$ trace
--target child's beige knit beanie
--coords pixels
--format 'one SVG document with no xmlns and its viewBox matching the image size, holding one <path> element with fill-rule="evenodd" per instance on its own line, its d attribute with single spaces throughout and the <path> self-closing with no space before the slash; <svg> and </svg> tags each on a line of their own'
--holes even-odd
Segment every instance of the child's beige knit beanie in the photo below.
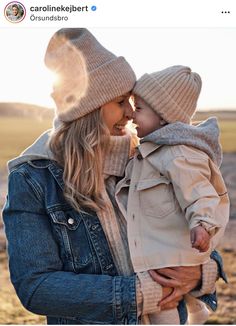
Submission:
<svg viewBox="0 0 236 326">
<path fill-rule="evenodd" d="M 106 103 L 132 90 L 136 79 L 135 75 L 131 67 L 123 57 L 118 57 L 104 48 L 88 30 L 83 28 L 65 28 L 56 32 L 51 39 L 47 48 L 45 59 L 46 66 L 58 75 L 58 79 L 55 83 L 52 95 L 57 107 L 57 115 L 60 121 L 73 121 L 97 109 Z"/>
<path fill-rule="evenodd" d="M 198 98 L 200 93 L 202 84 L 200 76 L 188 67 L 178 65 L 170 67 L 161 71 L 143 75 L 137 82 L 134 88 L 133 93 L 139 96 L 157 113 L 166 121 L 170 123 L 178 121 L 186 123 L 190 123 L 191 118 L 195 112 Z"/>
</svg>

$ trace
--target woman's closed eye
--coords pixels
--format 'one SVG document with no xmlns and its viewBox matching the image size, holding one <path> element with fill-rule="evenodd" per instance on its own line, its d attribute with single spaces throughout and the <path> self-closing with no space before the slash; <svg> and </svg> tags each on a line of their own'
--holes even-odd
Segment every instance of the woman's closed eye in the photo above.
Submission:
<svg viewBox="0 0 236 326">
<path fill-rule="evenodd" d="M 114 101 L 120 105 L 123 105 L 125 101 L 125 97 L 121 96 L 122 97 L 119 97 Z"/>
</svg>

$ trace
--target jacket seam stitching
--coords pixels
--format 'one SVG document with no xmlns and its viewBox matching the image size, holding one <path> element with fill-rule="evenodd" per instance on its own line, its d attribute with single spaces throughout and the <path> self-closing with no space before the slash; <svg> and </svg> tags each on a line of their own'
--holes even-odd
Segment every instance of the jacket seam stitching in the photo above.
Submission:
<svg viewBox="0 0 236 326">
<path fill-rule="evenodd" d="M 29 174 L 24 172 L 18 171 L 15 172 L 18 173 L 25 178 L 26 183 L 28 183 L 28 184 L 35 194 L 38 200 L 40 201 L 42 200 L 42 196 L 43 192 L 41 190 L 39 185 L 34 184 L 34 182 L 32 178 L 30 178 Z M 40 189 L 37 189 L 38 188 Z"/>
</svg>

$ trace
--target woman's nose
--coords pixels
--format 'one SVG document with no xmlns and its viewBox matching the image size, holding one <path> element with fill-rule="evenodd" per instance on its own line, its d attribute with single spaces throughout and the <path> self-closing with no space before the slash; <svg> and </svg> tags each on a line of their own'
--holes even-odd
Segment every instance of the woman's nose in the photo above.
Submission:
<svg viewBox="0 0 236 326">
<path fill-rule="evenodd" d="M 124 113 L 126 118 L 129 120 L 133 119 L 133 109 L 130 103 L 128 101 L 125 106 L 125 111 Z"/>
</svg>

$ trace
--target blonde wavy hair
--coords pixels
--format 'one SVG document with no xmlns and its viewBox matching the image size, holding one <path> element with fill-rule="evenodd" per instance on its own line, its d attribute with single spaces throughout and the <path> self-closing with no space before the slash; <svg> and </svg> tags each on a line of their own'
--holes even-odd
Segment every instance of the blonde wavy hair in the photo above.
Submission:
<svg viewBox="0 0 236 326">
<path fill-rule="evenodd" d="M 72 206 L 78 211 L 88 208 L 92 210 L 98 211 L 105 208 L 106 203 L 102 195 L 102 191 L 104 186 L 103 169 L 103 163 L 104 157 L 109 145 L 110 134 L 106 125 L 104 124 L 100 108 L 81 118 L 71 122 L 62 122 L 61 126 L 53 131 L 50 137 L 49 144 L 51 150 L 56 160 L 64 168 L 63 178 L 65 186 L 64 191 L 65 198 L 69 201 Z"/>
</svg>

